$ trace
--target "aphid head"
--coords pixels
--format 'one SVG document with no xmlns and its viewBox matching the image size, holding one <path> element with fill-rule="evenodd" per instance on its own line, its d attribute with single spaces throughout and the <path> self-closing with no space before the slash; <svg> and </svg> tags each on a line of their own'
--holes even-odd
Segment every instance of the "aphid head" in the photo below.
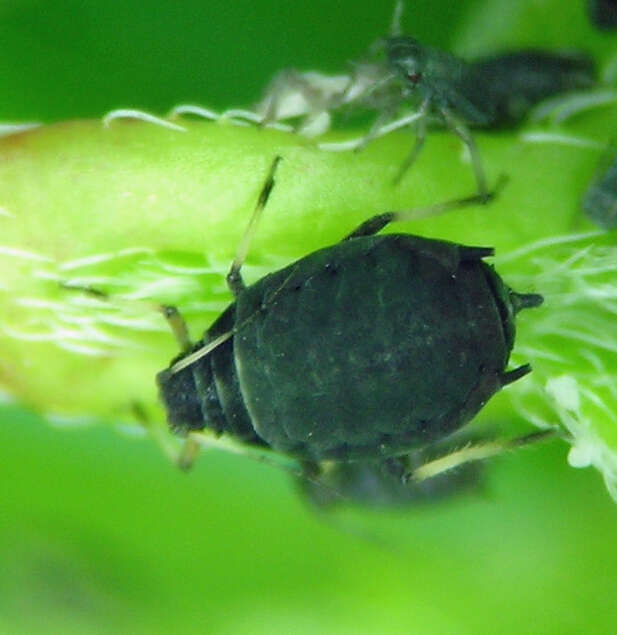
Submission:
<svg viewBox="0 0 617 635">
<path fill-rule="evenodd" d="M 423 80 L 425 66 L 424 53 L 423 49 L 417 40 L 407 36 L 397 36 L 389 38 L 386 42 L 386 53 L 389 67 L 402 79 L 404 79 L 409 86 L 414 87 Z"/>
</svg>

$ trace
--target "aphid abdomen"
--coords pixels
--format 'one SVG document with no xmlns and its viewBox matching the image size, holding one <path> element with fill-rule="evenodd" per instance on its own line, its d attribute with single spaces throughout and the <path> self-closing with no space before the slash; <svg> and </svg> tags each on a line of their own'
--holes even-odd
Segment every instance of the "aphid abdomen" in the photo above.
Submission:
<svg viewBox="0 0 617 635">
<path fill-rule="evenodd" d="M 375 457 L 376 450 L 384 456 L 396 455 L 451 432 L 467 422 L 499 387 L 499 377 L 509 357 L 502 321 L 482 263 L 478 258 L 458 263 L 459 246 L 405 235 L 361 237 L 313 253 L 296 263 L 257 282 L 238 297 L 236 325 L 253 314 L 253 319 L 234 336 L 234 358 L 241 391 L 256 433 L 275 449 L 293 452 L 312 459 Z"/>
<path fill-rule="evenodd" d="M 488 126 L 513 125 L 523 118 L 534 105 L 547 98 L 565 92 L 589 88 L 595 83 L 595 68 L 592 60 L 581 54 L 559 54 L 538 50 L 530 49 L 495 56 L 474 62 L 472 66 L 475 72 L 484 79 L 484 84 L 487 88 L 482 98 L 492 105 L 495 116 Z"/>
<path fill-rule="evenodd" d="M 192 369 L 186 369 L 173 375 L 168 368 L 157 374 L 157 382 L 162 400 L 165 404 L 169 426 L 176 432 L 201 429 L 205 426 L 199 396 L 196 389 Z"/>
<path fill-rule="evenodd" d="M 183 433 L 193 430 L 200 430 L 207 427 L 220 432 L 225 428 L 225 420 L 214 384 L 210 360 L 202 358 L 190 366 L 174 373 L 170 367 L 157 374 L 157 382 L 161 396 L 166 408 L 169 426 L 176 432 Z M 202 346 L 204 342 L 199 342 L 195 345 L 194 351 Z M 171 364 L 185 356 L 181 354 Z"/>
<path fill-rule="evenodd" d="M 212 369 L 213 387 L 216 391 L 224 419 L 222 430 L 245 442 L 262 444 L 254 429 L 242 395 L 235 366 L 234 353 L 234 344 L 235 336 L 219 345 L 208 357 Z M 232 303 L 208 330 L 207 334 L 209 341 L 233 329 L 236 311 L 236 303 Z"/>
<path fill-rule="evenodd" d="M 165 404 L 171 428 L 179 432 L 208 428 L 218 433 L 225 432 L 240 440 L 251 443 L 261 443 L 253 429 L 240 392 L 233 357 L 233 337 L 221 344 L 210 353 L 177 372 L 172 369 L 173 363 L 186 356 L 186 352 L 174 360 L 169 368 L 158 374 L 157 379 L 162 399 Z M 233 328 L 235 304 L 231 304 L 209 329 L 204 339 L 193 346 L 192 351 L 199 350 L 206 343 Z"/>
</svg>

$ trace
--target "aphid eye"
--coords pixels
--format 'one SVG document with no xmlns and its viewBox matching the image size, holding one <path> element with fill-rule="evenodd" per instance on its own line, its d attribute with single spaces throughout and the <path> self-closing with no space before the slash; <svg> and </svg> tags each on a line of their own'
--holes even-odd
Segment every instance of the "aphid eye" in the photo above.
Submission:
<svg viewBox="0 0 617 635">
<path fill-rule="evenodd" d="M 422 73 L 416 72 L 412 72 L 414 73 L 409 73 L 408 72 L 407 77 L 413 84 L 417 84 L 422 78 Z"/>
</svg>

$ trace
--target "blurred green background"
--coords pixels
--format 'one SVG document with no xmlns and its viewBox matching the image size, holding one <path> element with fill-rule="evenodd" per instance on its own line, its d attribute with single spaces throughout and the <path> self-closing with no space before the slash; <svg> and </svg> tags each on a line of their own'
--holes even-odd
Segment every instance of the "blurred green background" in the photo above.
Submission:
<svg viewBox="0 0 617 635">
<path fill-rule="evenodd" d="M 5 633 L 459 633 L 611 633 L 617 623 L 617 512 L 595 472 L 568 469 L 564 444 L 551 444 L 504 457 L 490 465 L 482 491 L 441 504 L 394 512 L 351 511 L 322 518 L 301 502 L 284 472 L 219 452 L 204 454 L 189 475 L 177 472 L 152 444 L 108 428 L 57 429 L 33 415 L 7 403 L 0 411 L 0 632 Z M 0 5 L 0 77 L 3 89 L 0 121 L 52 121 L 101 115 L 112 108 L 135 107 L 162 113 L 178 102 L 192 101 L 218 109 L 252 104 L 275 71 L 283 67 L 339 71 L 388 28 L 391 3 L 357 2 L 202 2 L 68 1 L 55 5 L 35 0 L 10 0 Z M 562 6 L 553 0 L 461 2 L 418 0 L 410 3 L 404 22 L 409 32 L 432 44 L 470 53 L 523 44 L 587 48 L 604 60 L 617 50 L 617 37 L 594 35 L 585 20 L 581 1 Z"/>
</svg>

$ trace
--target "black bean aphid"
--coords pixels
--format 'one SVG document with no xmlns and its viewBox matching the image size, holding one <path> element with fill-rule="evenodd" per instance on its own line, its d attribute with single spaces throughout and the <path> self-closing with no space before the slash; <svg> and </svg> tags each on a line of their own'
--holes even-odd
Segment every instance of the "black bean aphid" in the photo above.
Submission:
<svg viewBox="0 0 617 635">
<path fill-rule="evenodd" d="M 617 159 L 613 159 L 612 163 L 602 175 L 591 183 L 584 195 L 582 204 L 585 212 L 590 220 L 603 229 L 611 230 L 617 228 Z"/>
<path fill-rule="evenodd" d="M 521 309 L 538 306 L 543 298 L 536 294 L 515 294 L 483 259 L 493 254 L 493 248 L 472 247 L 405 234 L 376 235 L 387 223 L 407 217 L 405 213 L 392 212 L 369 218 L 338 244 L 318 250 L 246 287 L 240 273 L 260 213 L 273 187 L 276 158 L 226 280 L 235 299 L 195 345 L 191 345 L 182 324 L 172 324 L 184 350 L 156 377 L 171 428 L 183 434 L 206 428 L 229 435 L 246 444 L 271 448 L 312 464 L 325 460 L 391 460 L 446 437 L 472 419 L 496 391 L 530 372 L 529 364 L 506 371 L 515 335 L 515 316 Z M 440 210 L 481 201 L 479 196 L 434 207 Z M 171 320 L 179 320 L 177 312 L 171 311 Z"/>
</svg>

